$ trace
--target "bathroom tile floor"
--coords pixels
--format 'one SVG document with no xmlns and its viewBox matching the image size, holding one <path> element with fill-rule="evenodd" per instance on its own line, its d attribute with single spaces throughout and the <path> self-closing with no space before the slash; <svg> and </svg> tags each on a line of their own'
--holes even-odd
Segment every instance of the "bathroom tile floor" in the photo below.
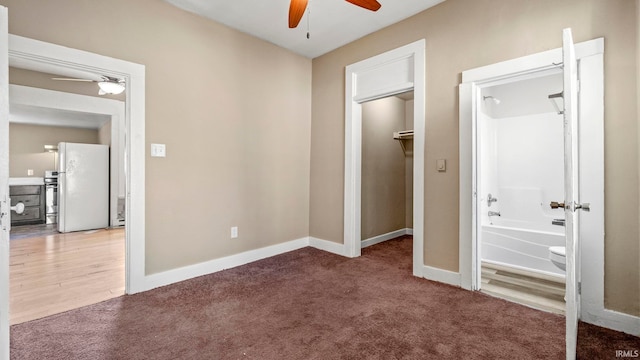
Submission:
<svg viewBox="0 0 640 360">
<path fill-rule="evenodd" d="M 538 309 L 559 314 L 565 314 L 565 303 L 564 299 L 565 291 L 565 284 L 554 278 L 550 277 L 541 276 L 537 274 L 507 267 L 483 262 L 482 265 L 482 280 L 481 291 L 490 295 L 532 307 Z"/>
</svg>

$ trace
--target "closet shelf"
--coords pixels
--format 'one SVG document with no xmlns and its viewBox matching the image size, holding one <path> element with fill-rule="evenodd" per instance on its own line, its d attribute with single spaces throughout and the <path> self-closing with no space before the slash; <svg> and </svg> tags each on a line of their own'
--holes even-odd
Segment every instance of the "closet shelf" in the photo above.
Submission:
<svg viewBox="0 0 640 360">
<path fill-rule="evenodd" d="M 405 155 L 410 155 L 412 154 L 412 150 L 408 151 L 404 140 L 413 140 L 414 134 L 414 130 L 405 130 L 403 131 L 393 132 L 393 138 L 400 141 L 400 144 Z"/>
<path fill-rule="evenodd" d="M 403 131 L 393 132 L 393 138 L 397 140 L 408 140 L 413 139 L 414 133 L 414 131 L 412 130 L 407 130 Z"/>
</svg>

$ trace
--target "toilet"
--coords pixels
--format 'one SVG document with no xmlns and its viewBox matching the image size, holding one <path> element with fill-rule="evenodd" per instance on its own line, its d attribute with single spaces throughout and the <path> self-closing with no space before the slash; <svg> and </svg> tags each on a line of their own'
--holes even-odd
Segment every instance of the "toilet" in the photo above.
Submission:
<svg viewBox="0 0 640 360">
<path fill-rule="evenodd" d="M 566 250 L 564 246 L 551 246 L 553 247 L 549 247 L 549 258 L 554 265 L 560 269 L 564 271 L 566 271 L 566 254 L 565 250 Z"/>
</svg>

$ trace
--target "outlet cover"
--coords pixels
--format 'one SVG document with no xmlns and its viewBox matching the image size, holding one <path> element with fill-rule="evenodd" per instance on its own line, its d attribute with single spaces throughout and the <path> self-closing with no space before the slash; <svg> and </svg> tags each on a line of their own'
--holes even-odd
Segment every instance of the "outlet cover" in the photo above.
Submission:
<svg viewBox="0 0 640 360">
<path fill-rule="evenodd" d="M 231 230 L 231 236 L 232 240 L 234 238 L 238 238 L 238 227 L 232 227 Z"/>
</svg>

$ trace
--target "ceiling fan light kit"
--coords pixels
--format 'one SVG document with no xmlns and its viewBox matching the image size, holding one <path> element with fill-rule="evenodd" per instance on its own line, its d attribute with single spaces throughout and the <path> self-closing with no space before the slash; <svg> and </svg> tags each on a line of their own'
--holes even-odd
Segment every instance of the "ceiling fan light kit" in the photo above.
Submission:
<svg viewBox="0 0 640 360">
<path fill-rule="evenodd" d="M 100 81 L 96 80 L 77 78 L 52 78 L 52 80 L 63 81 L 88 82 L 93 82 L 98 84 L 99 88 L 98 94 L 101 95 L 111 94 L 115 95 L 120 94 L 126 90 L 125 86 L 124 81 L 117 78 L 103 75 Z"/>
<path fill-rule="evenodd" d="M 101 92 L 105 94 L 113 94 L 115 95 L 120 94 L 125 90 L 125 86 L 118 82 L 106 81 L 97 82 Z"/>
<path fill-rule="evenodd" d="M 296 28 L 300 21 L 303 16 L 308 4 L 308 0 L 291 0 L 290 4 L 289 13 L 289 28 Z M 345 0 L 348 2 L 355 5 L 374 12 L 380 9 L 381 5 L 378 1 L 374 0 Z"/>
</svg>

